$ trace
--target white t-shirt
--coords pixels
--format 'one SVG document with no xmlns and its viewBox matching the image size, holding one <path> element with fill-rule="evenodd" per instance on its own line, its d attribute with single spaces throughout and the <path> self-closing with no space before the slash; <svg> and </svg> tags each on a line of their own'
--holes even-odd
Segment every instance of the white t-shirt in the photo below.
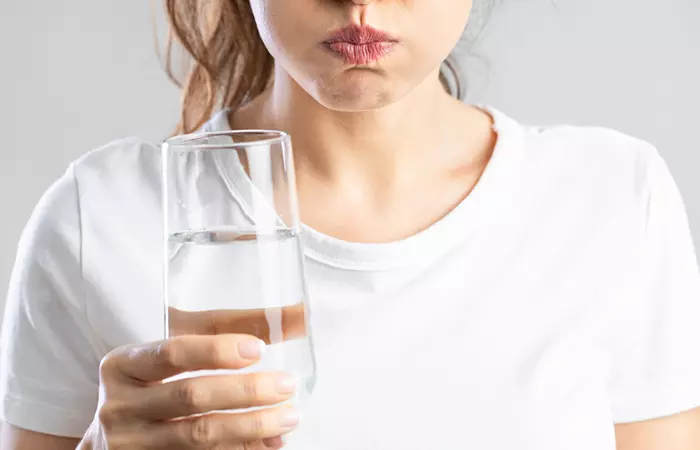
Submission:
<svg viewBox="0 0 700 450">
<path fill-rule="evenodd" d="M 474 191 L 442 220 L 415 236 L 387 244 L 348 243 L 302 227 L 318 369 L 318 381 L 290 450 L 425 449 L 614 450 L 614 424 L 666 416 L 700 406 L 700 275 L 683 202 L 666 164 L 652 145 L 610 129 L 572 126 L 526 127 L 493 108 L 485 107 L 494 118 L 498 139 L 493 156 Z M 102 356 L 119 345 L 162 339 L 162 254 L 161 165 L 159 148 L 131 138 L 113 143 L 79 158 L 41 200 L 23 235 L 10 287 L 2 341 L 0 416 L 8 422 L 34 431 L 80 437 L 94 416 L 98 394 L 98 364 Z M 227 128 L 224 113 L 209 123 L 208 129 Z"/>
</svg>

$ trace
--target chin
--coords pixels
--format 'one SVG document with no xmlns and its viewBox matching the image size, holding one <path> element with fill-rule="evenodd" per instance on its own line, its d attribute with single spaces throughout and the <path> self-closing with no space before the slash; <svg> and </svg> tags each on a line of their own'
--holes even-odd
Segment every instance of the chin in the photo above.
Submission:
<svg viewBox="0 0 700 450">
<path fill-rule="evenodd" d="M 315 85 L 312 95 L 320 104 L 331 110 L 353 112 L 375 110 L 395 103 L 408 93 L 400 88 L 398 83 L 371 70 L 359 69 L 352 69 L 327 80 L 323 80 Z"/>
</svg>

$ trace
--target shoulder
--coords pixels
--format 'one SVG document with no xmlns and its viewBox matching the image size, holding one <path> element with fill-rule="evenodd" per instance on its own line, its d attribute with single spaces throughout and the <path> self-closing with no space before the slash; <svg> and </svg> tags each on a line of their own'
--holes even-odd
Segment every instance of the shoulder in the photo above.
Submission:
<svg viewBox="0 0 700 450">
<path fill-rule="evenodd" d="M 658 158 L 657 148 L 649 142 L 629 134 L 613 129 L 604 127 L 590 126 L 557 125 L 545 127 L 525 127 L 525 134 L 531 157 L 541 156 L 550 161 L 575 162 L 582 164 L 584 168 L 593 168 L 619 170 L 633 170 L 637 175 L 646 172 L 648 165 Z"/>
<path fill-rule="evenodd" d="M 157 178 L 160 172 L 160 150 L 158 146 L 136 137 L 130 137 L 112 141 L 86 153 L 73 163 L 76 179 L 79 185 L 96 182 L 103 185 L 111 181 L 120 182 L 133 181 L 140 178 L 148 179 Z"/>
<path fill-rule="evenodd" d="M 145 208 L 151 209 L 160 207 L 161 155 L 158 147 L 138 138 L 127 138 L 113 141 L 86 153 L 71 163 L 66 171 L 52 185 L 45 193 L 35 209 L 25 235 L 35 237 L 42 235 L 37 230 L 46 229 L 55 234 L 63 226 L 79 239 L 85 238 L 85 233 L 95 229 L 90 225 L 113 221 L 122 216 L 126 222 Z"/>
<path fill-rule="evenodd" d="M 525 153 L 530 169 L 554 183 L 561 189 L 572 188 L 592 195 L 599 193 L 598 200 L 602 197 L 627 201 L 643 201 L 649 189 L 650 175 L 660 167 L 665 167 L 664 161 L 655 146 L 649 142 L 634 136 L 611 128 L 592 126 L 557 125 L 544 127 L 524 126 L 525 146 Z"/>
<path fill-rule="evenodd" d="M 92 194 L 95 190 L 111 188 L 113 184 L 132 184 L 136 180 L 152 180 L 160 175 L 160 154 L 157 147 L 137 138 L 127 138 L 114 141 L 86 153 L 72 162 L 44 193 L 35 208 L 29 223 L 30 227 L 44 221 L 49 216 L 55 222 L 75 222 L 84 196 Z"/>
<path fill-rule="evenodd" d="M 647 187 L 650 170 L 665 165 L 654 144 L 627 133 L 603 126 L 586 126 L 566 124 L 553 124 L 545 126 L 525 124 L 490 106 L 485 106 L 494 118 L 494 128 L 505 142 L 518 173 L 518 182 L 524 182 L 534 187 L 550 188 L 550 192 L 565 192 L 573 190 L 594 196 L 596 192 L 604 195 L 627 194 L 637 195 Z M 526 180 L 520 179 L 521 172 Z"/>
<path fill-rule="evenodd" d="M 13 272 L 16 276 L 34 276 L 38 273 L 47 275 L 71 269 L 77 277 L 83 264 L 86 236 L 91 239 L 100 225 L 112 223 L 124 224 L 134 220 L 135 214 L 145 209 L 144 204 L 152 209 L 160 204 L 159 161 L 160 156 L 156 147 L 136 138 L 115 141 L 89 152 L 72 162 L 44 193 L 36 205 L 22 233 L 18 244 L 15 268 Z M 90 243 L 96 241 L 102 244 L 106 243 L 105 236 L 98 240 L 89 239 Z"/>
<path fill-rule="evenodd" d="M 160 328 L 151 326 L 161 313 L 159 264 L 162 258 L 162 221 L 161 154 L 158 146 L 137 138 L 129 138 L 114 141 L 88 152 L 74 161 L 69 168 L 44 195 L 23 235 L 24 246 L 20 247 L 13 285 L 18 290 L 27 285 L 26 280 L 42 277 L 58 292 L 49 298 L 80 305 L 85 322 L 94 333 L 90 342 L 102 355 L 118 345 L 156 339 L 162 335 Z M 35 290 L 21 295 L 37 303 Z"/>
<path fill-rule="evenodd" d="M 145 197 L 159 198 L 159 153 L 157 147 L 135 138 L 115 141 L 88 152 L 71 163 L 44 193 L 36 205 L 23 231 L 18 245 L 15 272 L 19 274 L 41 267 L 52 273 L 53 266 L 61 266 L 64 270 L 70 263 L 77 268 L 81 265 L 84 249 L 85 228 L 99 221 L 111 221 L 133 208 L 121 208 L 120 205 L 137 204 Z"/>
<path fill-rule="evenodd" d="M 136 221 L 140 222 L 148 229 L 159 229 L 162 191 L 161 185 L 162 173 L 161 154 L 159 146 L 145 141 L 139 138 L 127 138 L 114 141 L 85 154 L 73 163 L 73 167 L 84 243 L 94 248 L 111 242 L 116 245 L 127 235 L 132 233 Z M 105 236 L 105 230 L 115 231 L 114 236 Z"/>
</svg>

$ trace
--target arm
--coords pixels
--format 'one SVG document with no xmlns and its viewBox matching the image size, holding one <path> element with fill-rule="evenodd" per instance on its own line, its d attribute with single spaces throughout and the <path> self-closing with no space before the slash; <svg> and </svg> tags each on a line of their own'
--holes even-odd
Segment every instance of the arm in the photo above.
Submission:
<svg viewBox="0 0 700 450">
<path fill-rule="evenodd" d="M 624 308 L 620 312 L 621 321 L 615 335 L 616 343 L 612 358 L 612 375 L 609 386 L 618 450 L 700 450 L 700 334 L 700 271 L 682 197 L 665 162 L 654 149 L 647 170 L 647 184 L 645 200 L 645 226 L 632 282 L 633 288 L 629 295 L 619 297 Z"/>
<path fill-rule="evenodd" d="M 43 450 L 40 446 L 25 443 L 34 433 L 17 431 L 10 426 L 54 436 L 81 437 L 93 419 L 98 402 L 99 384 L 99 341 L 87 318 L 86 305 L 82 294 L 81 237 L 77 184 L 71 167 L 42 197 L 23 232 L 17 250 L 17 258 L 10 280 L 0 340 L 0 421 L 8 425 L 2 425 L 5 442 L 2 449 L 25 448 Z"/>
<path fill-rule="evenodd" d="M 166 341 L 117 349 L 105 358 L 102 365 L 102 375 L 108 382 L 100 387 L 107 401 L 120 405 L 120 409 L 129 408 L 129 413 L 117 413 L 117 421 L 127 420 L 127 425 L 115 426 L 101 424 L 115 407 L 102 405 L 83 439 L 59 436 L 31 431 L 0 420 L 0 450 L 106 450 L 110 438 L 125 443 L 124 434 L 138 445 L 138 438 L 154 444 L 158 439 L 158 428 L 164 427 L 164 418 L 175 418 L 166 434 L 170 438 L 180 438 L 172 445 L 183 444 L 193 432 L 186 428 L 195 422 L 182 417 L 216 410 L 278 404 L 289 399 L 294 392 L 276 392 L 278 376 L 274 374 L 233 375 L 227 382 L 221 377 L 203 377 L 195 383 L 190 379 L 162 384 L 161 379 L 192 370 L 240 369 L 257 360 L 231 354 L 230 348 L 240 348 L 235 342 L 249 340 L 256 346 L 260 341 L 243 335 L 229 334 L 236 331 L 260 331 L 259 339 L 269 339 L 265 310 L 253 310 L 248 313 L 223 311 L 218 314 L 208 311 L 197 313 L 184 312 L 173 309 L 171 313 L 180 327 L 194 334 L 211 334 L 210 325 L 214 323 L 220 336 L 194 336 L 175 338 L 183 349 L 176 354 L 190 353 L 190 357 L 180 362 L 186 366 L 191 359 L 192 367 L 169 367 L 156 359 L 159 352 L 173 355 L 171 340 L 169 347 L 164 345 Z M 286 321 L 285 337 L 303 336 L 303 312 L 295 306 L 283 309 L 282 314 Z M 264 417 L 275 410 L 267 408 L 265 412 L 254 415 L 239 414 L 232 418 L 236 433 L 243 439 L 250 422 L 264 424 L 269 421 Z M 126 372 L 148 377 L 149 382 L 131 380 L 130 376 L 116 369 L 122 366 Z M 270 428 L 272 448 L 279 443 L 276 436 L 286 430 L 275 431 L 274 424 Z M 195 398 L 190 394 L 182 395 L 183 387 L 203 393 Z M 253 426 L 251 439 L 269 437 L 255 435 L 266 431 Z M 161 416 L 154 422 L 135 418 L 149 418 L 151 413 Z M 221 381 L 227 384 L 225 391 L 231 398 L 221 394 Z M 225 438 L 232 444 L 233 432 Z M 244 388 L 253 381 L 257 387 Z M 222 437 L 212 435 L 207 438 L 214 440 Z M 186 448 L 201 448 L 194 443 Z M 206 393 L 214 388 L 219 394 Z M 153 374 L 159 370 L 166 370 L 166 373 Z M 210 448 L 211 444 L 204 442 L 203 447 Z M 240 386 L 237 397 L 235 386 Z M 114 375 L 107 367 L 118 372 Z M 105 422 L 112 425 L 114 419 Z M 150 396 L 153 400 L 143 401 Z M 177 411 L 183 411 L 181 418 Z M 275 391 L 269 392 L 274 385 Z"/>
<path fill-rule="evenodd" d="M 695 450 L 700 449 L 700 407 L 693 410 L 662 418 L 647 421 L 616 425 L 615 429 L 617 442 L 617 450 Z"/>
<path fill-rule="evenodd" d="M 0 426 L 0 450 L 75 450 L 81 440 L 73 438 L 62 437 L 39 433 L 16 427 L 3 422 Z"/>
</svg>

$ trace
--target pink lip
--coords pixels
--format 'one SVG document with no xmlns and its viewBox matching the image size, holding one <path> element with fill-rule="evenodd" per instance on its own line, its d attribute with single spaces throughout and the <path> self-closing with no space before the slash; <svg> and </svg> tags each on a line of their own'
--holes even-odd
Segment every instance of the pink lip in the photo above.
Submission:
<svg viewBox="0 0 700 450">
<path fill-rule="evenodd" d="M 386 33 L 368 26 L 350 25 L 334 32 L 331 36 L 322 43 L 325 47 L 343 59 L 347 64 L 358 65 L 366 64 L 380 60 L 391 51 L 398 41 L 390 36 Z"/>
</svg>

